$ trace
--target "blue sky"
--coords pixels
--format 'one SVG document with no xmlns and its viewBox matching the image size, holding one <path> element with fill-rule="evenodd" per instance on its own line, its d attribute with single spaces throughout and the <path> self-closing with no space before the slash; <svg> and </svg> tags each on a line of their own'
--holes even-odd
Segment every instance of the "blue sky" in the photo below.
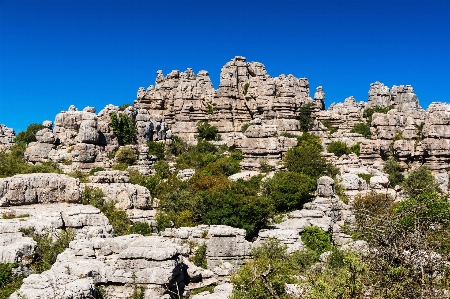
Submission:
<svg viewBox="0 0 450 299">
<path fill-rule="evenodd" d="M 146 87 L 154 83 L 157 70 L 162 69 L 165 75 L 173 69 L 184 70 L 190 66 L 195 71 L 208 70 L 213 84 L 217 89 L 221 67 L 236 55 L 245 56 L 248 61 L 258 61 L 264 63 L 269 74 L 275 77 L 282 73 L 309 78 L 311 93 L 320 85 L 325 89 L 327 107 L 333 102 L 342 102 L 348 95 L 366 101 L 370 83 L 379 81 L 388 86 L 406 84 L 413 85 L 423 108 L 433 101 L 450 102 L 450 0 L 407 1 L 359 0 L 263 1 L 228 0 L 190 1 L 160 1 L 76 0 L 44 1 L 0 0 L 0 123 L 19 131 L 26 129 L 28 124 L 54 119 L 56 114 L 73 104 L 80 109 L 90 105 L 100 110 L 109 103 L 117 105 L 132 103 L 140 86 Z"/>
</svg>

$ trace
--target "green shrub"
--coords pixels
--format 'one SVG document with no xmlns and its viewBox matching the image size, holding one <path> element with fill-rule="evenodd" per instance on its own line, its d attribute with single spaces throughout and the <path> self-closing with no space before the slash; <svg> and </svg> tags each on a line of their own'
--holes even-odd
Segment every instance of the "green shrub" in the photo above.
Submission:
<svg viewBox="0 0 450 299">
<path fill-rule="evenodd" d="M 276 212 L 284 212 L 296 209 L 300 209 L 304 203 L 309 202 L 314 196 L 314 192 L 316 188 L 316 181 L 310 177 L 302 173 L 286 172 L 276 172 L 273 178 L 266 181 L 264 185 L 266 195 L 272 199 Z"/>
<path fill-rule="evenodd" d="M 165 155 L 165 145 L 163 142 L 159 142 L 151 141 L 147 143 L 147 145 L 149 149 L 149 154 L 157 157 L 157 159 L 164 159 Z"/>
<path fill-rule="evenodd" d="M 42 124 L 38 124 L 34 123 L 35 124 L 30 124 L 25 131 L 19 132 L 16 136 L 14 140 L 17 143 L 23 143 L 28 144 L 32 142 L 36 142 L 37 140 L 35 136 L 37 132 L 45 128 Z"/>
<path fill-rule="evenodd" d="M 110 116 L 111 123 L 113 130 L 114 134 L 116 135 L 118 139 L 120 144 L 129 144 L 134 142 L 136 137 L 136 132 L 135 123 L 133 119 L 127 115 L 122 113 L 117 115 L 116 113 L 111 113 Z"/>
<path fill-rule="evenodd" d="M 173 135 L 168 146 L 168 152 L 172 154 L 173 155 L 178 156 L 184 152 L 188 150 L 188 146 L 179 136 Z"/>
<path fill-rule="evenodd" d="M 241 128 L 241 132 L 244 133 L 245 133 L 250 126 L 252 124 L 248 123 L 246 123 L 242 125 Z"/>
<path fill-rule="evenodd" d="M 197 133 L 198 131 L 197 139 L 200 140 L 212 141 L 215 140 L 220 140 L 220 135 L 218 134 L 218 130 L 215 126 L 211 126 L 207 121 L 201 121 L 197 123 Z"/>
<path fill-rule="evenodd" d="M 126 103 L 120 106 L 119 107 L 119 111 L 123 111 L 127 108 L 131 106 L 132 106 L 132 104 Z"/>
<path fill-rule="evenodd" d="M 89 173 L 89 175 L 93 175 L 97 172 L 99 171 L 103 171 L 106 170 L 102 167 L 96 167 L 92 169 L 91 169 Z"/>
<path fill-rule="evenodd" d="M 388 176 L 389 180 L 389 184 L 391 187 L 395 187 L 396 185 L 400 185 L 404 180 L 404 176 L 401 172 L 403 169 L 399 163 L 392 157 L 389 157 L 386 162 L 384 167 L 383 170 Z"/>
<path fill-rule="evenodd" d="M 150 225 L 148 223 L 144 222 L 137 222 L 135 223 L 129 227 L 129 234 L 140 234 L 146 236 L 148 236 L 152 234 L 152 229 Z"/>
<path fill-rule="evenodd" d="M 82 183 L 87 183 L 88 181 L 87 177 L 88 179 L 89 174 L 81 172 L 82 171 L 76 170 L 75 171 L 67 174 L 69 176 L 78 179 Z"/>
<path fill-rule="evenodd" d="M 359 158 L 360 154 L 360 150 L 361 142 L 359 142 L 355 144 L 350 147 L 349 148 L 349 152 L 352 153 L 356 154 Z"/>
<path fill-rule="evenodd" d="M 332 247 L 330 234 L 326 232 L 320 228 L 315 226 L 311 227 L 307 226 L 301 234 L 301 238 L 306 247 L 319 255 L 325 252 L 330 251 Z"/>
<path fill-rule="evenodd" d="M 327 128 L 331 134 L 332 134 L 338 131 L 338 128 L 334 127 L 332 122 L 329 120 L 321 120 L 321 122 L 326 128 L 327 126 Z"/>
<path fill-rule="evenodd" d="M 130 183 L 140 185 L 147 188 L 153 196 L 155 193 L 155 189 L 157 185 L 161 180 L 161 179 L 162 178 L 157 175 L 144 175 L 139 172 L 140 171 L 134 170 L 128 170 L 130 177 Z"/>
<path fill-rule="evenodd" d="M 234 174 L 240 172 L 239 160 L 236 160 L 230 157 L 223 157 L 207 165 L 205 168 L 206 171 L 209 171 L 210 174 L 215 175 L 222 175 L 229 176 Z"/>
<path fill-rule="evenodd" d="M 341 141 L 333 141 L 328 145 L 327 150 L 328 152 L 332 153 L 338 157 L 340 157 L 345 154 L 347 154 L 350 152 L 346 143 Z"/>
<path fill-rule="evenodd" d="M 395 108 L 392 106 L 385 107 L 375 106 L 377 107 L 370 108 L 366 108 L 363 113 L 363 117 L 367 119 L 368 126 L 369 125 L 370 125 L 372 121 L 372 117 L 374 113 L 380 113 L 387 114 L 387 112 Z"/>
<path fill-rule="evenodd" d="M 22 284 L 23 278 L 23 276 L 14 276 L 13 273 L 13 269 L 18 267 L 19 265 L 16 263 L 12 264 L 4 263 L 0 263 L 0 298 L 9 298 L 10 295 L 15 291 L 19 289 Z"/>
<path fill-rule="evenodd" d="M 51 233 L 46 233 L 42 235 L 36 233 L 33 228 L 26 230 L 20 230 L 28 237 L 32 237 L 37 244 L 33 262 L 31 268 L 38 273 L 41 273 L 45 271 L 50 269 L 51 267 L 56 261 L 57 256 L 64 251 L 68 247 L 70 242 L 74 239 L 75 235 L 74 231 L 71 229 L 67 229 L 60 231 L 55 242 Z"/>
<path fill-rule="evenodd" d="M 370 139 L 371 137 L 370 125 L 366 124 L 368 123 L 361 122 L 359 123 L 354 125 L 350 132 L 352 133 L 356 133 L 360 134 L 364 137 Z"/>
<path fill-rule="evenodd" d="M 299 122 L 301 131 L 306 132 L 310 130 L 313 125 L 314 121 L 313 117 L 311 115 L 313 111 L 313 105 L 311 104 L 306 104 L 302 106 L 301 106 L 299 110 L 299 115 L 298 113 L 297 119 Z"/>
<path fill-rule="evenodd" d="M 267 159 L 262 159 L 260 163 L 260 171 L 263 173 L 267 173 L 275 170 L 275 167 L 271 164 L 269 163 Z"/>
<path fill-rule="evenodd" d="M 0 178 L 12 176 L 17 174 L 34 173 L 62 173 L 62 171 L 57 163 L 49 161 L 35 164 L 35 165 L 26 163 L 24 159 L 24 154 L 26 147 L 25 143 L 21 142 L 12 146 L 9 152 L 4 151 L 0 149 Z"/>
<path fill-rule="evenodd" d="M 243 157 L 243 154 L 241 150 L 234 150 L 230 152 L 230 158 L 232 158 L 234 160 L 238 161 L 242 161 Z"/>
<path fill-rule="evenodd" d="M 99 209 L 108 219 L 116 235 L 123 235 L 128 234 L 131 223 L 125 210 L 118 209 L 115 206 L 115 202 L 113 201 L 106 202 L 104 198 L 105 196 L 102 190 L 98 188 L 92 188 L 87 186 L 83 191 L 82 196 L 82 204 L 88 204 L 93 206 Z"/>
<path fill-rule="evenodd" d="M 359 175 L 357 176 L 365 180 L 368 185 L 370 183 L 370 179 L 373 175 L 371 174 L 360 173 L 356 174 Z"/>
<path fill-rule="evenodd" d="M 285 284 L 294 283 L 299 283 L 297 276 L 302 265 L 299 259 L 296 259 L 294 255 L 289 255 L 286 251 L 286 246 L 282 246 L 278 240 L 274 239 L 270 239 L 258 247 L 253 249 L 251 253 L 253 259 L 249 261 L 236 272 L 231 278 L 233 285 L 233 291 L 231 299 L 277 298 L 289 298 L 286 293 Z"/>
<path fill-rule="evenodd" d="M 207 260 L 206 255 L 207 247 L 206 243 L 203 244 L 198 246 L 194 253 L 189 259 L 195 265 L 204 269 L 207 269 Z"/>
<path fill-rule="evenodd" d="M 170 170 L 170 166 L 167 162 L 163 161 L 159 161 L 153 165 L 154 170 L 155 168 L 156 174 L 156 175 L 162 179 L 168 178 L 169 177 L 171 173 Z"/>
<path fill-rule="evenodd" d="M 212 105 L 210 104 L 208 104 L 208 114 L 212 115 L 213 113 L 214 115 L 214 110 Z"/>
<path fill-rule="evenodd" d="M 402 186 L 409 196 L 415 197 L 425 192 L 429 192 L 431 193 L 440 191 L 440 188 L 430 170 L 429 170 L 424 166 L 422 166 L 410 172 L 409 174 L 402 184 Z"/>
<path fill-rule="evenodd" d="M 402 135 L 402 131 L 397 131 L 395 135 L 394 135 L 392 139 L 392 143 L 393 143 L 398 140 L 402 140 L 404 139 Z"/>
<path fill-rule="evenodd" d="M 287 151 L 283 160 L 287 169 L 292 172 L 296 172 L 305 174 L 316 180 L 323 175 L 327 175 L 333 177 L 337 174 L 337 170 L 322 156 L 321 152 L 323 148 L 318 137 L 308 134 L 304 134 L 297 138 L 299 142 L 297 147 L 292 148 Z"/>
<path fill-rule="evenodd" d="M 248 82 L 244 84 L 243 89 L 243 94 L 246 95 L 248 91 L 248 89 L 250 85 Z"/>
<path fill-rule="evenodd" d="M 125 164 L 129 166 L 134 164 L 136 161 L 136 155 L 133 150 L 127 147 L 121 147 L 117 152 L 115 157 L 118 164 Z"/>
</svg>

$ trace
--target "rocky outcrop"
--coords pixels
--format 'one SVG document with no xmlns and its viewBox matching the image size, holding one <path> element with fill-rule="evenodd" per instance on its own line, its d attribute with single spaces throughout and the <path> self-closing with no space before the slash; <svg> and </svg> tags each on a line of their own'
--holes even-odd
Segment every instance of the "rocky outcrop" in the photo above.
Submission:
<svg viewBox="0 0 450 299">
<path fill-rule="evenodd" d="M 131 294 L 136 285 L 142 286 L 144 291 L 144 298 L 172 298 L 168 294 L 164 295 L 170 287 L 175 292 L 177 286 L 183 293 L 184 285 L 183 259 L 181 255 L 190 249 L 186 246 L 180 246 L 168 239 L 156 236 L 145 237 L 138 235 L 129 235 L 115 238 L 94 238 L 86 240 L 78 240 L 71 242 L 69 248 L 58 256 L 58 260 L 51 269 L 40 274 L 33 274 L 26 278 L 20 289 L 10 297 L 19 299 L 21 295 L 29 299 L 38 298 L 96 298 L 97 292 L 96 285 L 103 285 L 106 292 L 111 298 L 125 298 Z"/>
<path fill-rule="evenodd" d="M 77 203 L 81 200 L 81 193 L 79 181 L 66 175 L 39 173 L 33 174 L 22 174 L 11 177 L 0 179 L 0 206 L 12 206 L 41 203 L 54 203 L 58 202 Z"/>
<path fill-rule="evenodd" d="M 4 149 L 7 150 L 14 144 L 15 132 L 13 129 L 9 128 L 2 124 L 0 124 L 0 150 Z"/>
<path fill-rule="evenodd" d="M 326 110 L 320 111 L 315 113 L 314 115 L 319 121 L 331 123 L 330 124 L 332 127 L 342 131 L 342 130 L 349 131 L 353 128 L 353 126 L 361 121 L 366 104 L 365 102 L 357 102 L 352 96 L 345 99 L 343 103 L 334 103 Z"/>
<path fill-rule="evenodd" d="M 0 262 L 11 263 L 18 263 L 24 266 L 28 265 L 34 260 L 34 256 L 36 243 L 32 238 L 23 236 L 23 230 L 32 230 L 39 235 L 45 235 L 50 234 L 57 237 L 61 231 L 69 229 L 73 231 L 75 239 L 87 239 L 95 237 L 101 237 L 103 238 L 112 236 L 112 228 L 107 219 L 97 208 L 87 205 L 60 203 L 43 205 L 37 204 L 15 207 L 0 208 Z"/>
<path fill-rule="evenodd" d="M 195 124 L 199 121 L 207 120 L 225 134 L 240 131 L 242 126 L 257 117 L 269 125 L 277 125 L 281 131 L 294 131 L 299 129 L 299 124 L 296 118 L 301 106 L 308 103 L 314 104 L 309 93 L 309 84 L 306 78 L 297 79 L 291 75 L 274 78 L 268 75 L 263 64 L 256 62 L 247 63 L 245 57 L 237 56 L 222 67 L 219 88 L 214 91 L 207 72 L 201 70 L 196 76 L 191 68 L 183 72 L 173 71 L 165 77 L 160 70 L 157 74 L 156 84 L 146 89 L 142 88 L 138 90 L 135 106 L 139 108 L 147 110 L 149 114 L 163 114 L 173 133 L 192 141 L 196 130 Z M 324 96 L 319 92 L 317 101 L 323 101 Z"/>
<path fill-rule="evenodd" d="M 367 106 L 370 107 L 387 107 L 392 106 L 401 112 L 413 110 L 421 110 L 417 96 L 415 95 L 413 87 L 411 85 L 407 85 L 393 86 L 391 90 L 383 84 L 379 82 L 375 82 L 370 85 L 369 96 Z"/>
</svg>

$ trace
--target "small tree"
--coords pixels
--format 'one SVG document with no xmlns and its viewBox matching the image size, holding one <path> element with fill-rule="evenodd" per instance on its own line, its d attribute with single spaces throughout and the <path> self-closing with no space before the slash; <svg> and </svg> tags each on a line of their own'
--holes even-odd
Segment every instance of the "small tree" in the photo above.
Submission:
<svg viewBox="0 0 450 299">
<path fill-rule="evenodd" d="M 25 131 L 19 132 L 17 136 L 15 138 L 15 142 L 18 143 L 24 142 L 24 143 L 28 144 L 32 142 L 36 142 L 37 141 L 35 136 L 37 132 L 44 128 L 43 124 L 39 124 L 33 123 L 35 124 L 30 124 Z"/>
<path fill-rule="evenodd" d="M 198 131 L 197 139 L 200 140 L 212 141 L 215 140 L 220 140 L 220 135 L 218 134 L 218 130 L 215 126 L 211 126 L 207 121 L 201 121 L 197 123 L 197 133 Z"/>
<path fill-rule="evenodd" d="M 311 104 L 307 104 L 300 107 L 299 112 L 297 118 L 300 124 L 300 129 L 304 132 L 306 132 L 310 130 L 313 124 L 314 120 L 311 115 L 313 111 L 313 105 Z"/>
<path fill-rule="evenodd" d="M 361 122 L 355 125 L 354 125 L 350 132 L 353 133 L 358 133 L 362 135 L 366 138 L 371 138 L 371 134 L 370 127 L 367 123 Z"/>
<path fill-rule="evenodd" d="M 404 177 L 402 173 L 401 172 L 403 169 L 399 163 L 392 157 L 389 157 L 384 166 L 383 171 L 387 174 L 388 174 L 389 179 L 389 183 L 391 187 L 395 187 L 395 186 L 400 184 L 404 181 Z"/>
<path fill-rule="evenodd" d="M 412 171 L 411 171 L 403 183 L 403 187 L 410 197 L 415 197 L 419 195 L 424 192 L 431 192 L 431 193 L 440 191 L 439 185 L 437 184 L 435 179 L 430 170 L 429 170 L 424 166 L 422 166 Z"/>
<path fill-rule="evenodd" d="M 116 161 L 121 164 L 132 165 L 134 164 L 136 160 L 136 156 L 134 152 L 130 148 L 126 147 L 122 147 L 116 154 Z"/>
<path fill-rule="evenodd" d="M 341 141 L 333 141 L 328 145 L 327 150 L 328 152 L 332 153 L 338 157 L 340 157 L 345 154 L 347 154 L 350 152 L 348 147 L 346 143 Z"/>
<path fill-rule="evenodd" d="M 111 126 L 112 124 L 114 134 L 118 137 L 120 144 L 129 144 L 134 142 L 136 137 L 136 132 L 135 123 L 133 119 L 127 115 L 123 113 L 119 114 L 119 116 L 115 113 L 110 113 Z"/>
</svg>

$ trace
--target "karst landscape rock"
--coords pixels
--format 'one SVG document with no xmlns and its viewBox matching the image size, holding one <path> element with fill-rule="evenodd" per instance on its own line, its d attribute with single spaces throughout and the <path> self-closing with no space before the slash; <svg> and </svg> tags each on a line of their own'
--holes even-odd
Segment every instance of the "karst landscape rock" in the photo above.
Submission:
<svg viewBox="0 0 450 299">
<path fill-rule="evenodd" d="M 133 104 L 126 106 L 109 105 L 99 111 L 91 106 L 78 110 L 74 105 L 56 115 L 54 121 L 45 121 L 35 135 L 36 141 L 28 143 L 22 157 L 28 165 L 57 165 L 61 173 L 26 173 L 0 177 L 0 263 L 14 264 L 18 275 L 24 275 L 23 283 L 9 298 L 71 298 L 128 298 L 137 292 L 142 292 L 142 298 L 181 298 L 182 294 L 191 299 L 229 298 L 234 290 L 230 278 L 242 266 L 252 259 L 252 251 L 275 237 L 290 253 L 307 248 L 301 234 L 309 227 L 318 227 L 330 235 L 332 244 L 340 248 L 367 248 L 364 242 L 355 240 L 347 228 L 356 219 L 351 205 L 358 196 L 374 193 L 388 195 L 397 203 L 409 197 L 401 184 L 393 185 L 385 164 L 394 159 L 404 177 L 422 166 L 430 170 L 441 193 L 448 194 L 450 162 L 450 104 L 434 102 L 424 111 L 411 85 L 401 85 L 390 88 L 379 82 L 368 85 L 368 100 L 358 102 L 351 96 L 325 110 L 326 86 L 310 86 L 307 78 L 297 78 L 292 75 L 270 76 L 261 62 L 247 62 L 245 57 L 237 56 L 223 66 L 218 89 L 214 89 L 207 71 L 175 70 L 166 75 L 157 70 L 155 83 L 147 88 L 139 88 Z M 232 219 L 226 224 L 211 221 L 199 224 L 185 219 L 196 219 L 187 209 L 163 225 L 160 211 L 169 211 L 164 199 L 155 196 L 156 189 L 173 175 L 182 185 L 214 173 L 215 167 L 200 172 L 191 160 L 169 159 L 165 161 L 153 148 L 163 146 L 163 155 L 183 156 L 176 146 L 187 147 L 202 143 L 198 126 L 202 123 L 217 129 L 217 136 L 208 143 L 222 149 L 219 159 L 230 159 L 239 152 L 238 170 L 221 178 L 229 183 L 249 182 L 261 175 L 262 182 L 277 178 L 278 173 L 290 171 L 284 160 L 288 152 L 296 147 L 305 131 L 320 138 L 323 156 L 339 173 L 321 173 L 313 180 L 307 201 L 299 205 L 287 205 L 283 212 L 270 218 L 260 229 L 252 230 L 245 226 L 234 227 Z M 69 230 L 73 235 L 71 241 L 47 270 L 39 272 L 31 266 L 40 250 L 35 239 L 36 235 L 50 235 L 54 241 Z M 102 206 L 126 213 L 129 226 L 145 223 L 150 230 L 146 235 L 131 231 L 120 236 Z M 0 124 L 0 152 L 9 153 L 16 143 L 14 130 Z M 329 147 L 338 142 L 359 150 L 336 154 Z M 101 192 L 102 207 L 86 201 L 87 192 Z M 300 298 L 303 291 L 293 285 L 285 285 L 294 298 Z M 184 194 L 181 185 L 171 185 L 167 189 L 181 191 L 175 195 L 181 204 Z M 199 266 L 194 260 L 202 252 L 206 264 Z M 129 128 L 134 138 L 127 140 L 123 129 Z M 194 191 L 200 193 L 207 189 L 206 182 Z M 368 135 L 353 128 L 365 125 Z M 305 115 L 310 121 L 305 129 L 303 119 Z M 252 197 L 261 196 L 259 190 Z"/>
</svg>

